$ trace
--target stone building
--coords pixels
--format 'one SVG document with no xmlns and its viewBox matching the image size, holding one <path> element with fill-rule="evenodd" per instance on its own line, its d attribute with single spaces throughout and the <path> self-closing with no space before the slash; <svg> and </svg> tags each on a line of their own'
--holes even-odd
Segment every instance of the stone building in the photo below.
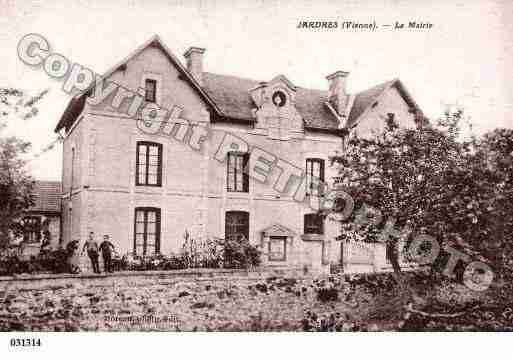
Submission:
<svg viewBox="0 0 513 359">
<path fill-rule="evenodd" d="M 347 72 L 337 71 L 328 76 L 325 90 L 301 88 L 282 75 L 263 81 L 210 73 L 204 67 L 205 49 L 192 47 L 185 53 L 185 65 L 155 36 L 117 64 L 103 76 L 104 82 L 95 88 L 73 97 L 55 129 L 64 133 L 63 162 L 62 230 L 64 243 L 74 238 L 83 242 L 91 230 L 98 236 L 109 234 L 119 251 L 147 255 L 159 252 L 165 254 L 179 251 L 186 231 L 197 238 L 235 236 L 249 238 L 250 242 L 261 246 L 265 266 L 306 267 L 321 271 L 329 270 L 330 264 L 341 264 L 343 248 L 335 239 L 340 230 L 335 222 L 316 216 L 315 204 L 323 195 L 314 184 L 320 181 L 331 185 L 337 176 L 337 170 L 330 166 L 329 157 L 342 149 L 342 133 L 348 129 L 364 134 L 384 126 L 385 119 L 392 115 L 401 126 L 413 126 L 417 106 L 400 81 L 396 79 L 354 95 L 346 92 Z M 384 256 L 379 251 L 379 260 L 373 259 L 369 266 L 384 264 Z"/>
</svg>

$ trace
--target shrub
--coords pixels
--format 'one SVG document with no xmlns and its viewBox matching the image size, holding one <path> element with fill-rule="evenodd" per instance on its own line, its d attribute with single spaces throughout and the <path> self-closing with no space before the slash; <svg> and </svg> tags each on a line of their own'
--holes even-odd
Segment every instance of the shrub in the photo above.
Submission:
<svg viewBox="0 0 513 359">
<path fill-rule="evenodd" d="M 46 252 L 38 256 L 38 261 L 43 270 L 49 271 L 53 273 L 65 273 L 71 271 L 68 261 L 70 254 L 67 250 L 60 248 L 59 249 L 51 251 Z"/>
<path fill-rule="evenodd" d="M 322 287 L 324 288 L 319 288 L 317 291 L 317 299 L 322 302 L 335 301 L 339 300 L 338 299 L 338 290 L 335 288 L 326 288 Z"/>
<path fill-rule="evenodd" d="M 28 273 L 70 273 L 71 269 L 68 262 L 70 255 L 69 251 L 65 249 L 60 248 L 58 249 L 44 252 L 29 258 L 24 258 L 15 250 L 9 250 L 2 254 L 0 258 L 0 275 L 10 275 Z"/>
<path fill-rule="evenodd" d="M 256 246 L 251 245 L 247 239 L 243 237 L 241 238 L 235 238 L 220 239 L 218 240 L 223 250 L 224 268 L 244 268 L 246 269 L 260 265 L 260 252 Z"/>
<path fill-rule="evenodd" d="M 214 240 L 210 238 L 202 239 L 197 239 L 191 236 L 187 229 L 184 234 L 184 242 L 181 249 L 180 259 L 184 268 L 220 268 L 223 263 L 223 250 L 218 240 Z"/>
</svg>

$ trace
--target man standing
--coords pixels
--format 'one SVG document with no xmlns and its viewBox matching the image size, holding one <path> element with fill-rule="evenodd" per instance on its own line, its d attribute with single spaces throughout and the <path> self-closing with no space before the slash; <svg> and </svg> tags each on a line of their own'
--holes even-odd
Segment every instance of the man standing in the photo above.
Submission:
<svg viewBox="0 0 513 359">
<path fill-rule="evenodd" d="M 103 241 L 100 245 L 100 252 L 101 250 L 104 266 L 104 271 L 107 272 L 112 272 L 111 263 L 112 253 L 115 249 L 114 245 L 109 241 L 109 236 L 104 234 Z"/>
<path fill-rule="evenodd" d="M 94 273 L 100 273 L 99 265 L 98 260 L 99 253 L 98 252 L 98 245 L 94 238 L 94 232 L 90 232 L 89 237 L 86 241 L 83 247 L 82 254 L 86 250 L 89 257 L 91 261 Z"/>
</svg>

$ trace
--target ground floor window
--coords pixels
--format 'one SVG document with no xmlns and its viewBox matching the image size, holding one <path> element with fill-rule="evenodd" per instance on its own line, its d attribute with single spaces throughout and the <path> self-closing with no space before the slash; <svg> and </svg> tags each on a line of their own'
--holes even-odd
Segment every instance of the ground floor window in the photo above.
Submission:
<svg viewBox="0 0 513 359">
<path fill-rule="evenodd" d="M 134 252 L 137 255 L 152 255 L 160 252 L 160 229 L 161 225 L 160 221 L 161 213 L 159 208 L 149 207 L 139 207 L 135 209 Z"/>
<path fill-rule="evenodd" d="M 315 213 L 313 214 L 306 214 L 304 217 L 304 233 L 307 234 L 324 234 L 324 225 L 322 216 L 319 215 Z"/>
<path fill-rule="evenodd" d="M 41 223 L 41 218 L 37 216 L 28 216 L 23 219 L 23 235 L 24 241 L 35 243 L 33 242 L 40 242 L 41 238 L 41 232 L 42 228 Z"/>
<path fill-rule="evenodd" d="M 243 239 L 249 240 L 249 213 L 242 211 L 226 211 L 225 226 L 225 237 L 228 239 L 234 239 L 239 240 Z"/>
<path fill-rule="evenodd" d="M 286 238 L 288 237 L 278 236 L 271 236 L 269 240 L 269 261 L 285 261 L 286 259 Z"/>
</svg>

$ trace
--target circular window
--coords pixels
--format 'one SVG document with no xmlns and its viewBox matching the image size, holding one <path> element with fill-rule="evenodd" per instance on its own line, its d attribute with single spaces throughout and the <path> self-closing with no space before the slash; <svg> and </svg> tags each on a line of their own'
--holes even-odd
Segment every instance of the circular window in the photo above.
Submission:
<svg viewBox="0 0 513 359">
<path fill-rule="evenodd" d="M 286 103 L 286 99 L 287 101 L 286 95 L 281 91 L 276 91 L 273 95 L 272 97 L 272 101 L 275 106 L 280 107 L 284 106 Z"/>
</svg>

